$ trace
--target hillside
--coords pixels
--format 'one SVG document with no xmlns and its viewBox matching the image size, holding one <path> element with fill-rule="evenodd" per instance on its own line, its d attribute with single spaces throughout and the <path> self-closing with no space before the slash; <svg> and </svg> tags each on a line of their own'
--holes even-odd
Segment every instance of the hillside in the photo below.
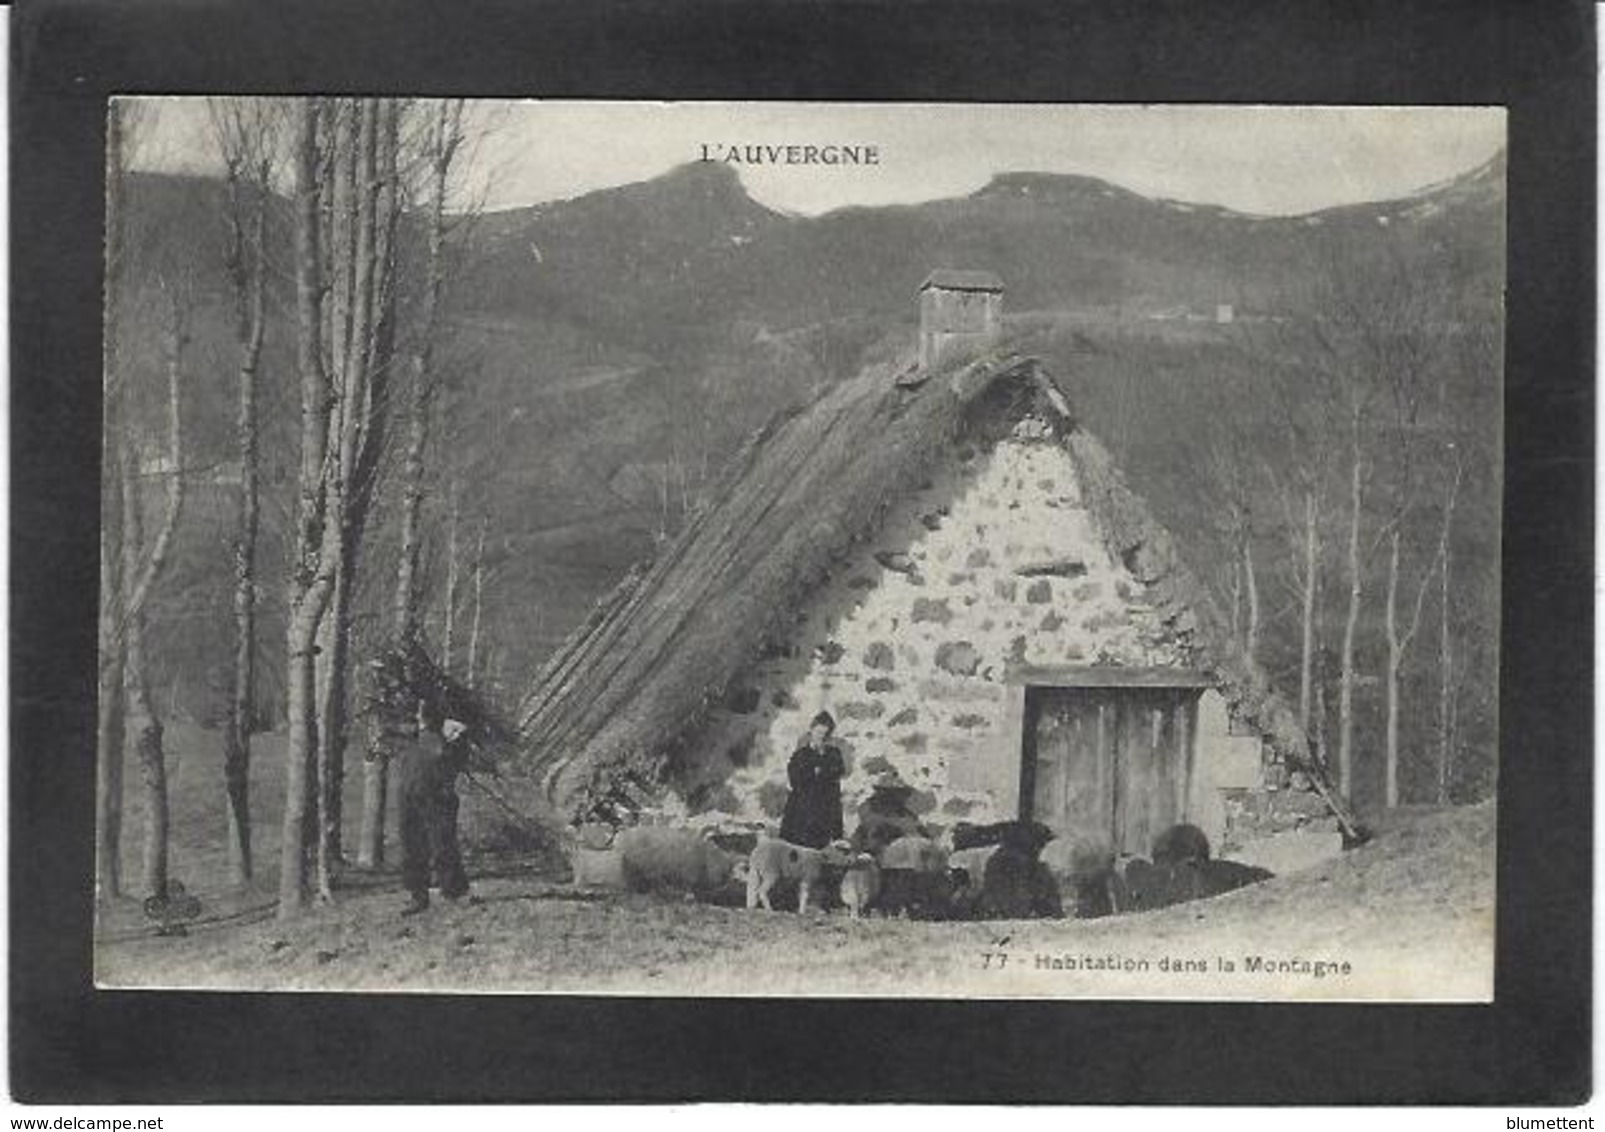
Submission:
<svg viewBox="0 0 1605 1132">
<path fill-rule="evenodd" d="M 686 165 L 650 181 L 476 218 L 466 225 L 454 268 L 443 366 L 454 392 L 437 447 L 453 467 L 463 545 L 487 530 L 485 604 L 492 684 L 514 695 L 602 592 L 684 522 L 728 455 L 767 418 L 912 342 L 916 286 L 933 265 L 987 266 L 1005 278 L 1013 325 L 1077 393 L 1077 407 L 1210 575 L 1221 533 L 1196 496 L 1200 414 L 1265 415 L 1236 376 L 1258 366 L 1246 336 L 1205 320 L 1223 302 L 1243 315 L 1275 319 L 1300 314 L 1331 270 L 1380 256 L 1452 262 L 1473 318 L 1496 319 L 1502 284 L 1504 158 L 1402 200 L 1333 209 L 1301 217 L 1255 217 L 1212 206 L 1151 199 L 1094 178 L 1026 172 L 1003 173 L 969 196 L 908 206 L 845 209 L 814 218 L 777 214 L 752 200 L 726 165 Z M 231 370 L 228 300 L 220 268 L 222 225 L 194 221 L 219 214 L 221 186 L 195 178 L 140 175 L 130 187 L 135 289 L 131 356 L 155 358 L 154 279 L 184 275 L 196 298 L 187 415 L 197 476 L 227 465 L 231 434 Z M 227 609 L 226 491 L 203 487 L 180 535 L 179 564 L 157 596 L 157 682 L 196 719 L 208 719 L 226 643 L 212 614 Z M 1468 625 L 1491 623 L 1497 549 L 1497 376 L 1473 365 L 1458 372 L 1453 426 L 1480 455 L 1466 505 L 1480 525 L 1463 533 Z M 282 550 L 273 536 L 289 512 L 295 405 L 286 279 L 273 290 L 262 399 L 268 417 L 265 576 L 282 577 Z M 384 580 L 392 555 L 387 511 L 375 526 L 360 632 L 381 635 Z M 449 483 L 439 483 L 426 503 L 434 536 L 425 568 L 437 584 L 444 575 Z M 279 669 L 278 585 L 264 586 L 264 682 Z M 269 239 L 287 255 L 288 217 L 274 212 Z M 146 361 L 140 387 L 157 387 Z"/>
</svg>

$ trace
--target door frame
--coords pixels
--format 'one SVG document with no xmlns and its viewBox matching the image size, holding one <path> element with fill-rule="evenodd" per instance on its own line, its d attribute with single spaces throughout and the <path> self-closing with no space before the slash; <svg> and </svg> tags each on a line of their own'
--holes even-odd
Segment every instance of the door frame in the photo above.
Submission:
<svg viewBox="0 0 1605 1132">
<path fill-rule="evenodd" d="M 1018 665 L 1010 668 L 1005 675 L 1017 707 L 1018 724 L 1013 779 L 1016 816 L 1023 821 L 1034 820 L 1037 729 L 1033 703 L 1043 692 L 1097 689 L 1173 689 L 1198 693 L 1219 686 L 1219 681 L 1201 670 L 1178 667 L 1126 667 L 1107 665 L 1081 666 L 1033 666 Z M 1197 733 L 1195 727 L 1187 737 L 1196 762 Z"/>
</svg>

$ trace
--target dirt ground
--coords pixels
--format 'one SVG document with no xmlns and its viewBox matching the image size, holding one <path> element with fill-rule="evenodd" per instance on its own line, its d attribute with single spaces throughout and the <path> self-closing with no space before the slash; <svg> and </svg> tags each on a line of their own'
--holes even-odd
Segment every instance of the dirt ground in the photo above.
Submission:
<svg viewBox="0 0 1605 1132">
<path fill-rule="evenodd" d="M 96 935 L 96 979 L 102 986 L 240 989 L 731 995 L 928 996 L 1475 1001 L 1491 998 L 1494 912 L 1494 807 L 1400 812 L 1374 841 L 1322 866 L 1209 900 L 1148 913 L 1092 920 L 944 923 L 755 912 L 650 896 L 584 893 L 546 881 L 508 857 L 470 860 L 477 905 L 439 903 L 422 917 L 400 918 L 403 899 L 393 873 L 351 874 L 336 903 L 287 923 L 274 918 L 271 868 L 247 892 L 231 893 L 191 882 L 205 909 L 184 937 L 157 937 L 132 900 L 106 909 Z M 175 845 L 175 875 L 205 879 L 217 866 L 204 828 L 197 843 Z M 263 858 L 271 862 L 271 825 L 263 824 Z"/>
</svg>

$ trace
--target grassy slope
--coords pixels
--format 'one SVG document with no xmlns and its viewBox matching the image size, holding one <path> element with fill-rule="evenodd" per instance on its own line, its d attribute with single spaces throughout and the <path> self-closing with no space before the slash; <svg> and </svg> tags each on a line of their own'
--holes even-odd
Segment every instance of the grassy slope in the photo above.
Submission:
<svg viewBox="0 0 1605 1132">
<path fill-rule="evenodd" d="M 590 991 L 633 994 L 1011 995 L 1477 999 L 1491 993 L 1495 809 L 1490 805 L 1451 811 L 1401 813 L 1377 841 L 1323 867 L 1205 902 L 1140 915 L 1092 921 L 939 924 L 758 913 L 641 896 L 607 897 L 580 895 L 501 860 L 470 859 L 481 906 L 438 908 L 415 920 L 397 918 L 402 899 L 391 873 L 360 877 L 336 904 L 289 925 L 273 920 L 268 889 L 229 897 L 201 870 L 208 860 L 185 847 L 209 805 L 192 776 L 181 773 L 178 805 L 179 873 L 207 902 L 207 919 L 186 938 L 153 938 L 128 907 L 106 917 L 97 949 L 97 979 L 106 985 L 319 990 Z M 1247 974 L 1242 961 L 1246 955 L 1350 961 L 1355 973 L 1347 977 Z M 1147 959 L 1147 972 L 1115 973 L 1036 969 L 1037 954 Z M 1237 962 L 1232 976 L 1161 973 L 1157 962 L 1164 956 Z M 264 841 L 270 841 L 277 758 L 258 763 Z M 465 822 L 477 829 L 488 807 L 465 790 Z M 1008 953 L 1008 967 L 984 969 L 982 954 Z"/>
</svg>

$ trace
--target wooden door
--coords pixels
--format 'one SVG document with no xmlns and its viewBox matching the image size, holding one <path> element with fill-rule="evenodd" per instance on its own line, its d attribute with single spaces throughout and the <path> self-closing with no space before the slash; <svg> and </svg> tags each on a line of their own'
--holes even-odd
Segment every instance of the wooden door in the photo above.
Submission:
<svg viewBox="0 0 1605 1132">
<path fill-rule="evenodd" d="M 1022 769 L 1021 816 L 1044 822 L 1060 837 L 1110 845 L 1118 852 L 1149 855 L 1155 837 L 1171 825 L 1187 819 L 1197 689 L 1098 687 L 1094 688 L 1032 688 L 1027 691 Z"/>
</svg>

